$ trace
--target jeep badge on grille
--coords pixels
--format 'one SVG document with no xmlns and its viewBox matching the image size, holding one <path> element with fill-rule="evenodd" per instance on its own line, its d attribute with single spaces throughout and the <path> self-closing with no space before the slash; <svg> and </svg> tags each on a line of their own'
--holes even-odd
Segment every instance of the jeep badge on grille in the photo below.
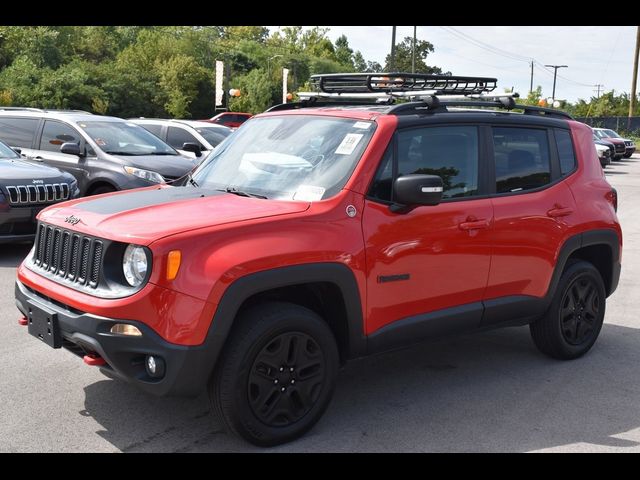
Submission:
<svg viewBox="0 0 640 480">
<path fill-rule="evenodd" d="M 72 215 L 67 217 L 66 217 L 64 221 L 67 223 L 68 223 L 75 226 L 77 224 L 81 221 L 81 219 Z"/>
</svg>

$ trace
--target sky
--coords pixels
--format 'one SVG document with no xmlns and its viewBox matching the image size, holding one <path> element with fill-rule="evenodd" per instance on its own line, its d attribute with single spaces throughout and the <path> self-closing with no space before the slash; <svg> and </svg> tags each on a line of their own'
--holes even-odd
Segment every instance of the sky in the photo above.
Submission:
<svg viewBox="0 0 640 480">
<path fill-rule="evenodd" d="M 497 77 L 499 91 L 512 87 L 524 97 L 529 92 L 531 58 L 535 59 L 534 74 L 534 88 L 541 84 L 544 97 L 551 97 L 553 84 L 553 70 L 543 68 L 544 64 L 569 65 L 558 70 L 556 98 L 575 102 L 578 98 L 587 99 L 596 95 L 595 86 L 601 83 L 603 91 L 630 92 L 636 32 L 636 26 L 417 26 L 417 38 L 431 42 L 436 50 L 427 59 L 427 64 L 437 66 L 456 75 Z M 345 33 L 353 50 L 360 50 L 366 60 L 375 60 L 382 64 L 390 50 L 392 26 L 329 26 L 328 36 L 333 41 Z M 397 44 L 406 36 L 413 36 L 413 26 L 398 26 L 396 36 Z M 280 27 L 267 27 L 273 31 Z"/>
</svg>

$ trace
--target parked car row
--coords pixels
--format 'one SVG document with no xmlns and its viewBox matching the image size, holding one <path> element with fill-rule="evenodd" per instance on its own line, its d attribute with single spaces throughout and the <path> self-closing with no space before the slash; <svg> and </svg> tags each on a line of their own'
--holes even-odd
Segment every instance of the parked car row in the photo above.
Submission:
<svg viewBox="0 0 640 480">
<path fill-rule="evenodd" d="M 634 140 L 622 138 L 615 130 L 600 128 L 593 128 L 593 139 L 600 162 L 603 168 L 610 164 L 612 160 L 619 160 L 623 158 L 630 158 L 636 149 Z"/>
<path fill-rule="evenodd" d="M 26 108 L 0 107 L 0 141 L 4 142 L 0 151 L 0 242 L 33 239 L 35 232 L 35 216 L 46 205 L 79 196 L 94 195 L 176 181 L 190 172 L 223 140 L 233 131 L 228 127 L 202 122 L 145 119 L 127 120 L 79 111 L 61 111 Z"/>
</svg>

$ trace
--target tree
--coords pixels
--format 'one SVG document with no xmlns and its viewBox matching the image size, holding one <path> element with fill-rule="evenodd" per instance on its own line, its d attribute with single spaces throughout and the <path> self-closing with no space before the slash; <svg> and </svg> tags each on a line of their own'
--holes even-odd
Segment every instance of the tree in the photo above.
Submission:
<svg viewBox="0 0 640 480">
<path fill-rule="evenodd" d="M 354 54 L 353 50 L 349 46 L 348 40 L 345 35 L 341 35 L 335 42 L 335 58 L 337 62 L 346 67 L 347 70 L 350 71 L 354 70 Z M 362 56 L 360 53 L 360 59 Z"/>
<path fill-rule="evenodd" d="M 395 59 L 393 67 L 390 65 L 391 55 L 387 55 L 385 62 L 385 71 L 407 72 L 411 72 L 412 68 L 413 37 L 405 37 L 403 41 L 396 45 L 395 54 Z M 426 63 L 427 56 L 434 51 L 434 47 L 430 42 L 422 40 L 416 40 L 415 73 L 436 74 L 441 74 L 442 70 L 438 67 L 432 66 L 428 66 Z"/>
</svg>

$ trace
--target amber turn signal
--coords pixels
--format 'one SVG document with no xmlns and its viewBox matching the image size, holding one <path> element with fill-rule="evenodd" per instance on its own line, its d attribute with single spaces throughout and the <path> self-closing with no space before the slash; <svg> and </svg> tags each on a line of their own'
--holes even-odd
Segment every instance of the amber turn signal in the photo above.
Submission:
<svg viewBox="0 0 640 480">
<path fill-rule="evenodd" d="M 175 279 L 178 273 L 180 267 L 181 259 L 181 250 L 173 250 L 168 253 L 167 264 L 166 279 L 171 280 Z"/>
</svg>

